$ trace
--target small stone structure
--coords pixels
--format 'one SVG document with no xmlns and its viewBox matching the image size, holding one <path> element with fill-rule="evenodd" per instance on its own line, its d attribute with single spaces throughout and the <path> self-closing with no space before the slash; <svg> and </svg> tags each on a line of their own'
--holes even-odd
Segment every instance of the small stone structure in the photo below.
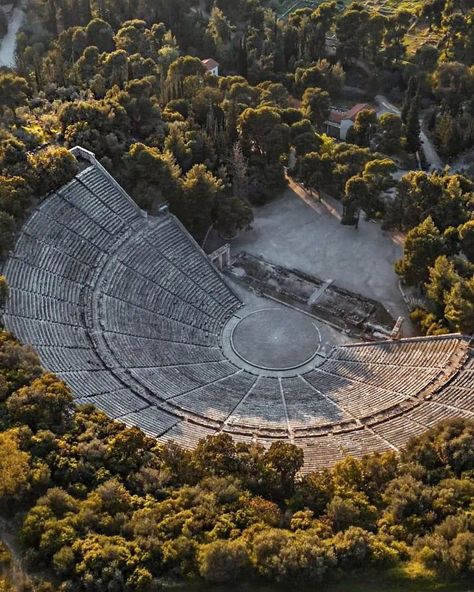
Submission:
<svg viewBox="0 0 474 592">
<path fill-rule="evenodd" d="M 210 261 L 216 265 L 218 269 L 222 270 L 230 266 L 231 259 L 230 248 L 230 244 L 226 244 L 221 247 L 209 255 Z"/>
<path fill-rule="evenodd" d="M 404 322 L 405 319 L 401 316 L 399 316 L 395 325 L 391 333 L 391 339 L 394 340 L 400 340 L 402 336 L 402 326 Z"/>
</svg>

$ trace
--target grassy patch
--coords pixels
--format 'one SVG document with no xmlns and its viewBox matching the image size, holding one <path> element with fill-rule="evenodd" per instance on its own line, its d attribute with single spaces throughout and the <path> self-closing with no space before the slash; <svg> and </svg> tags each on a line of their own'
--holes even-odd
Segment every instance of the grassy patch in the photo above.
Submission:
<svg viewBox="0 0 474 592">
<path fill-rule="evenodd" d="M 406 36 L 405 41 L 408 56 L 414 55 L 419 48 L 427 44 L 430 44 L 436 46 L 441 38 L 441 33 L 438 31 L 429 31 L 428 26 L 424 27 L 418 27 L 414 29 Z"/>
<path fill-rule="evenodd" d="M 316 8 L 317 5 L 321 3 L 322 0 L 281 0 L 278 2 L 274 3 L 275 10 L 280 18 L 284 18 L 296 10 L 302 8 Z"/>
<path fill-rule="evenodd" d="M 426 569 L 421 563 L 411 562 L 383 571 L 370 571 L 350 577 L 325 587 L 324 592 L 467 592 L 469 588 L 467 581 L 446 582 L 437 578 L 435 574 Z"/>
<path fill-rule="evenodd" d="M 306 584 L 300 583 L 295 587 L 284 584 L 257 582 L 246 582 L 235 584 L 229 584 L 213 586 L 200 582 L 196 582 L 185 586 L 179 585 L 173 588 L 172 592 L 287 592 L 294 589 L 300 592 L 471 592 L 468 581 L 447 582 L 441 581 L 421 564 L 413 562 L 382 571 L 366 570 L 360 573 L 351 574 L 336 582 L 320 584 L 310 583 Z"/>
<path fill-rule="evenodd" d="M 384 14 L 388 15 L 393 13 L 397 10 L 402 8 L 411 11 L 415 10 L 416 7 L 422 4 L 422 0 L 362 0 L 362 4 L 370 11 L 379 11 Z M 300 8 L 304 8 L 308 7 L 313 8 L 317 7 L 323 0 L 273 0 L 269 3 L 282 19 L 292 12 Z M 352 0 L 337 0 L 337 4 L 340 9 L 350 4 Z"/>
</svg>

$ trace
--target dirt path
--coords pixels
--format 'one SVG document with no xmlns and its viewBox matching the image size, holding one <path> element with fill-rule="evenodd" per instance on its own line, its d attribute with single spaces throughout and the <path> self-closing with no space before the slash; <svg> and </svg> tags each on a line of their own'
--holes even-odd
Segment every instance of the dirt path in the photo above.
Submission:
<svg viewBox="0 0 474 592">
<path fill-rule="evenodd" d="M 297 195 L 310 207 L 315 211 L 320 213 L 324 211 L 340 221 L 342 218 L 342 203 L 333 198 L 325 197 L 319 197 L 318 193 L 314 190 L 312 194 L 308 191 L 299 183 L 287 175 L 286 177 L 288 185 L 293 191 Z M 399 231 L 391 231 L 390 234 L 393 242 L 403 247 L 405 239 L 404 234 Z"/>
<path fill-rule="evenodd" d="M 422 144 L 422 150 L 426 161 L 429 165 L 429 170 L 441 170 L 444 168 L 444 164 L 437 152 L 435 147 L 423 130 L 421 130 L 420 137 Z M 379 104 L 383 112 L 388 112 L 400 115 L 400 110 L 388 101 L 388 99 L 382 95 L 377 95 L 375 98 L 377 103 Z M 420 124 L 421 126 L 421 119 Z"/>
<path fill-rule="evenodd" d="M 320 214 L 323 210 L 325 211 L 335 218 L 340 221 L 342 217 L 342 208 L 339 203 L 334 200 L 334 205 L 324 198 L 319 196 L 317 192 L 313 190 L 313 194 L 307 191 L 302 185 L 288 176 L 286 177 L 288 185 L 298 197 L 304 201 L 307 205 Z"/>
<path fill-rule="evenodd" d="M 10 553 L 12 558 L 12 562 L 14 567 L 21 568 L 22 560 L 20 547 L 17 539 L 12 532 L 11 525 L 4 519 L 0 517 L 0 539 L 5 545 L 8 549 Z"/>
</svg>

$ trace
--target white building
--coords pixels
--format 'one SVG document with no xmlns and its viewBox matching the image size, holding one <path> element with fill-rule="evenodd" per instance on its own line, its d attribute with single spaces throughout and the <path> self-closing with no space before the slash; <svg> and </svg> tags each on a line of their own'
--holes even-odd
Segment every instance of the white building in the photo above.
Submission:
<svg viewBox="0 0 474 592">
<path fill-rule="evenodd" d="M 215 76 L 219 76 L 219 63 L 217 62 L 212 58 L 208 58 L 204 60 L 202 60 L 202 63 L 206 69 L 209 73 Z"/>
<path fill-rule="evenodd" d="M 346 140 L 348 131 L 354 124 L 357 114 L 364 109 L 370 107 L 365 103 L 358 103 L 349 110 L 346 111 L 333 108 L 330 113 L 328 119 L 325 123 L 326 128 L 326 132 L 328 135 L 344 141 Z"/>
</svg>

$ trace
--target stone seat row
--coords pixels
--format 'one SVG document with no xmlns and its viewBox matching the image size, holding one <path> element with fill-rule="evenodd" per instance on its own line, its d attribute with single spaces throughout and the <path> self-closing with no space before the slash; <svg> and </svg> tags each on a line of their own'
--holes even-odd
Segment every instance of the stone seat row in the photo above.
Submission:
<svg viewBox="0 0 474 592">
<path fill-rule="evenodd" d="M 61 346 L 66 348 L 77 347 L 87 347 L 91 344 L 88 333 L 82 327 L 61 322 L 57 323 L 49 320 L 39 320 L 26 317 L 6 315 L 6 320 L 11 331 L 17 335 L 24 335 L 25 342 L 39 349 L 44 345 L 52 345 Z"/>
<path fill-rule="evenodd" d="M 17 277 L 17 285 L 21 287 L 25 286 L 29 287 L 30 283 L 28 276 L 30 269 L 40 269 L 51 276 L 49 282 L 56 286 L 59 282 L 59 290 L 60 288 L 60 283 L 63 279 L 76 282 L 82 286 L 87 284 L 89 278 L 92 274 L 93 269 L 78 260 L 73 256 L 64 253 L 59 257 L 50 254 L 51 248 L 40 244 L 32 256 L 28 256 L 20 250 L 16 252 L 14 256 L 10 257 L 5 268 L 5 275 L 10 278 L 9 285 L 15 285 L 14 280 L 11 279 L 14 273 Z M 26 236 L 23 234 L 21 240 Z"/>
<path fill-rule="evenodd" d="M 199 441 L 199 440 L 218 433 L 217 429 L 186 421 L 180 421 L 176 423 L 160 436 L 160 440 L 164 442 L 175 442 L 181 446 L 190 449 L 195 448 Z"/>
<path fill-rule="evenodd" d="M 181 409 L 195 413 L 203 417 L 207 417 L 215 421 L 224 422 L 234 413 L 236 409 L 242 402 L 257 381 L 257 377 L 242 371 L 231 375 L 216 382 L 205 385 L 197 389 L 184 393 L 173 398 L 172 403 Z"/>
<path fill-rule="evenodd" d="M 16 260 L 22 260 L 29 264 L 72 279 L 77 276 L 79 282 L 83 278 L 87 278 L 102 253 L 94 245 L 69 234 L 68 239 L 64 239 L 61 246 L 51 240 L 51 236 L 39 237 L 23 232 L 17 244 L 15 255 Z M 70 270 L 74 273 L 63 273 L 62 269 Z"/>
<path fill-rule="evenodd" d="M 120 258 L 125 264 L 139 271 L 143 270 L 145 274 L 149 273 L 156 281 L 161 282 L 163 278 L 167 278 L 170 285 L 174 286 L 177 275 L 181 275 L 180 282 L 193 286 L 193 290 L 199 287 L 205 300 L 214 300 L 227 310 L 229 306 L 239 305 L 240 302 L 219 276 L 187 236 L 183 232 L 183 228 L 172 218 L 170 217 L 159 225 L 155 225 L 141 235 L 134 245 L 134 249 L 128 249 L 125 255 Z"/>
<path fill-rule="evenodd" d="M 131 224 L 136 221 L 139 211 L 136 205 L 122 189 L 116 186 L 113 180 L 108 177 L 97 167 L 91 166 L 86 169 L 77 175 L 77 179 L 82 183 L 97 197 L 106 203 L 108 207 L 116 213 L 121 218 Z"/>
<path fill-rule="evenodd" d="M 472 393 L 474 382 L 474 367 L 472 367 L 472 360 L 470 360 L 468 365 L 464 368 L 462 372 L 457 375 L 449 384 L 454 387 L 469 389 Z"/>
<path fill-rule="evenodd" d="M 225 359 L 217 362 L 210 362 L 201 364 L 166 366 L 159 368 L 136 368 L 130 369 L 131 375 L 158 397 L 165 400 L 176 397 L 182 394 L 202 387 L 208 384 L 223 379 L 239 370 Z"/>
<path fill-rule="evenodd" d="M 208 311 L 192 304 L 188 298 L 185 290 L 180 290 L 176 288 L 172 291 L 164 289 L 157 283 L 138 274 L 133 270 L 119 265 L 112 281 L 105 294 L 118 297 L 144 309 L 157 312 L 172 319 L 188 322 L 192 320 L 198 326 L 206 326 L 215 331 L 219 331 L 220 322 L 212 314 L 212 310 Z"/>
<path fill-rule="evenodd" d="M 427 427 L 408 418 L 405 413 L 391 418 L 387 419 L 375 425 L 370 425 L 371 429 L 393 445 L 400 449 L 406 444 L 411 437 L 417 436 L 426 431 Z"/>
<path fill-rule="evenodd" d="M 414 396 L 435 378 L 440 372 L 440 368 L 418 367 L 414 368 L 407 372 L 406 368 L 400 367 L 389 367 L 382 365 L 371 365 L 368 361 L 367 363 L 348 361 L 333 361 L 329 360 L 321 366 L 322 370 L 349 380 L 359 382 L 377 387 L 402 393 L 410 396 Z"/>
<path fill-rule="evenodd" d="M 69 371 L 78 370 L 76 371 L 87 370 L 105 370 L 107 369 L 102 361 L 92 347 L 72 347 L 68 348 L 62 345 L 57 346 L 41 346 L 41 359 L 43 364 L 48 368 L 54 368 L 56 372 Z"/>
<path fill-rule="evenodd" d="M 185 232 L 181 224 L 175 218 L 170 217 L 166 220 L 167 227 L 165 232 L 162 225 L 152 228 L 152 236 L 144 235 L 147 243 L 152 245 L 164 256 L 174 263 L 178 263 L 180 270 L 192 278 L 194 282 L 201 286 L 207 294 L 212 296 L 226 306 L 239 306 L 240 302 L 215 270 L 209 263 L 207 259 L 194 242 Z M 160 242 L 160 237 L 166 237 L 166 241 Z M 200 273 L 195 273 L 198 268 Z"/>
<path fill-rule="evenodd" d="M 434 339 L 411 339 L 401 342 L 387 342 L 379 343 L 374 349 L 373 344 L 360 344 L 341 346 L 334 348 L 332 357 L 339 360 L 357 361 L 370 361 L 371 363 L 388 364 L 398 366 L 416 366 L 429 367 L 444 366 L 448 357 L 456 351 L 459 345 L 459 336 L 445 338 L 441 337 Z"/>
<path fill-rule="evenodd" d="M 461 410 L 470 410 L 474 409 L 474 393 L 472 389 L 470 390 L 452 385 L 445 388 L 439 393 L 437 393 L 433 396 L 433 400 L 441 402 Z M 473 379 L 471 384 L 474 384 L 474 377 Z"/>
<path fill-rule="evenodd" d="M 74 181 L 70 184 L 74 195 L 68 194 L 67 190 L 59 190 L 50 196 L 45 207 L 41 208 L 41 213 L 48 216 L 53 221 L 57 221 L 79 235 L 97 244 L 98 239 L 110 235 L 116 235 L 123 232 L 127 226 L 124 220 L 118 216 L 86 190 L 84 186 Z"/>
<path fill-rule="evenodd" d="M 135 302 L 123 302 L 119 296 L 107 294 L 102 296 L 99 313 L 101 324 L 104 330 L 123 332 L 123 327 L 128 327 L 130 332 L 134 334 L 146 331 L 145 323 L 148 322 L 155 326 L 159 324 L 161 319 L 168 319 L 170 322 L 188 329 L 197 336 L 204 336 L 210 334 L 217 338 L 220 332 L 220 327 L 209 318 L 193 314 L 182 301 L 168 295 L 164 296 L 159 310 L 153 310 L 147 307 L 137 298 Z M 155 338 L 161 335 L 155 333 Z M 110 305 L 117 305 L 111 309 Z"/>
<path fill-rule="evenodd" d="M 94 212 L 94 208 L 106 208 L 108 216 L 106 217 L 121 219 L 129 225 L 133 225 L 137 218 L 141 218 L 141 212 L 133 201 L 106 171 L 99 166 L 92 165 L 79 172 L 74 179 L 57 191 L 74 205 L 89 208 Z M 103 215 L 105 211 L 101 210 L 99 216 Z"/>
<path fill-rule="evenodd" d="M 448 418 L 453 417 L 453 409 L 444 404 L 444 399 L 443 402 L 428 401 L 424 401 L 406 414 L 407 418 L 413 421 L 421 424 L 427 428 L 431 427 L 443 420 Z M 461 409 L 457 409 L 455 414 L 457 417 L 474 418 L 474 414 Z"/>
<path fill-rule="evenodd" d="M 323 372 L 318 368 L 305 375 L 305 379 L 318 391 L 333 401 L 349 413 L 357 417 L 362 417 L 369 415 L 375 411 L 391 406 L 405 399 L 405 395 L 378 387 L 344 378 L 337 375 L 329 374 Z"/>
<path fill-rule="evenodd" d="M 33 236 L 41 238 L 41 228 L 47 228 L 51 234 L 51 238 L 58 244 L 58 246 L 65 249 L 75 239 L 78 244 L 82 244 L 91 249 L 94 248 L 105 251 L 115 241 L 117 236 L 125 231 L 125 226 L 119 226 L 115 232 L 112 232 L 89 217 L 79 208 L 73 206 L 63 200 L 59 200 L 64 204 L 63 211 L 57 214 L 48 207 L 42 206 L 37 212 L 35 217 L 29 221 L 26 231 Z M 45 203 L 49 205 L 49 201 Z"/>
<path fill-rule="evenodd" d="M 179 321 L 170 318 L 163 314 L 152 312 L 109 296 L 102 296 L 101 307 L 109 309 L 106 321 L 102 318 L 102 327 L 106 333 L 125 335 L 150 340 L 159 339 L 212 347 L 217 345 L 217 335 L 210 333 L 207 329 L 190 324 L 186 321 Z"/>
<path fill-rule="evenodd" d="M 120 418 L 128 414 L 141 412 L 151 405 L 148 402 L 138 396 L 131 390 L 127 388 L 123 388 L 118 390 L 108 392 L 103 394 L 93 395 L 76 399 L 77 405 L 83 405 L 92 404 L 111 417 L 115 419 Z"/>
<path fill-rule="evenodd" d="M 10 284 L 14 286 L 21 286 L 21 290 L 34 294 L 43 295 L 72 303 L 80 303 L 82 290 L 84 286 L 76 281 L 67 279 L 63 277 L 48 273 L 46 270 L 29 265 L 25 264 L 12 266 L 9 275 Z"/>
<path fill-rule="evenodd" d="M 159 307 L 163 296 L 173 295 L 181 300 L 198 315 L 204 315 L 217 324 L 221 324 L 231 313 L 228 302 L 220 302 L 205 292 L 201 287 L 175 268 L 167 276 L 166 261 L 162 268 L 160 260 L 156 260 L 147 264 L 146 258 L 141 258 L 142 271 L 136 267 L 126 266 L 121 262 L 118 266 L 117 273 L 107 291 L 109 293 L 117 293 L 117 283 L 124 297 L 127 289 L 123 290 L 124 278 L 130 278 L 134 287 L 133 300 L 137 299 L 146 301 L 145 307 L 151 309 Z"/>
<path fill-rule="evenodd" d="M 94 395 L 105 394 L 123 389 L 123 383 L 115 377 L 113 373 L 108 369 L 104 369 L 92 370 L 93 369 L 81 370 L 74 369 L 70 370 L 57 371 L 56 374 L 66 382 L 71 388 L 76 398 L 80 399 Z"/>
<path fill-rule="evenodd" d="M 344 459 L 348 455 L 360 457 L 366 454 L 386 451 L 388 447 L 384 441 L 375 434 L 363 428 L 347 434 L 337 435 L 332 434 L 314 439 L 303 446 L 304 457 L 305 461 L 304 472 L 317 471 Z"/>
<path fill-rule="evenodd" d="M 82 325 L 81 316 L 83 312 L 79 305 L 47 296 L 38 297 L 38 295 L 12 286 L 9 293 L 9 310 L 14 309 L 16 316 L 39 320 L 48 320 L 52 322 L 72 324 L 78 326 Z"/>
<path fill-rule="evenodd" d="M 331 423 L 337 423 L 350 420 L 351 415 L 329 398 L 322 393 L 315 391 L 311 385 L 301 377 L 282 379 L 282 386 L 287 408 L 289 423 L 293 430 L 304 429 L 310 426 L 319 426 Z"/>
<path fill-rule="evenodd" d="M 202 363 L 218 361 L 224 359 L 220 348 L 184 343 L 178 343 L 171 341 L 156 339 L 145 340 L 125 335 L 107 333 L 106 337 L 109 347 L 114 353 L 115 357 L 121 366 L 129 368 L 138 367 L 159 367 L 165 365 Z"/>
</svg>

